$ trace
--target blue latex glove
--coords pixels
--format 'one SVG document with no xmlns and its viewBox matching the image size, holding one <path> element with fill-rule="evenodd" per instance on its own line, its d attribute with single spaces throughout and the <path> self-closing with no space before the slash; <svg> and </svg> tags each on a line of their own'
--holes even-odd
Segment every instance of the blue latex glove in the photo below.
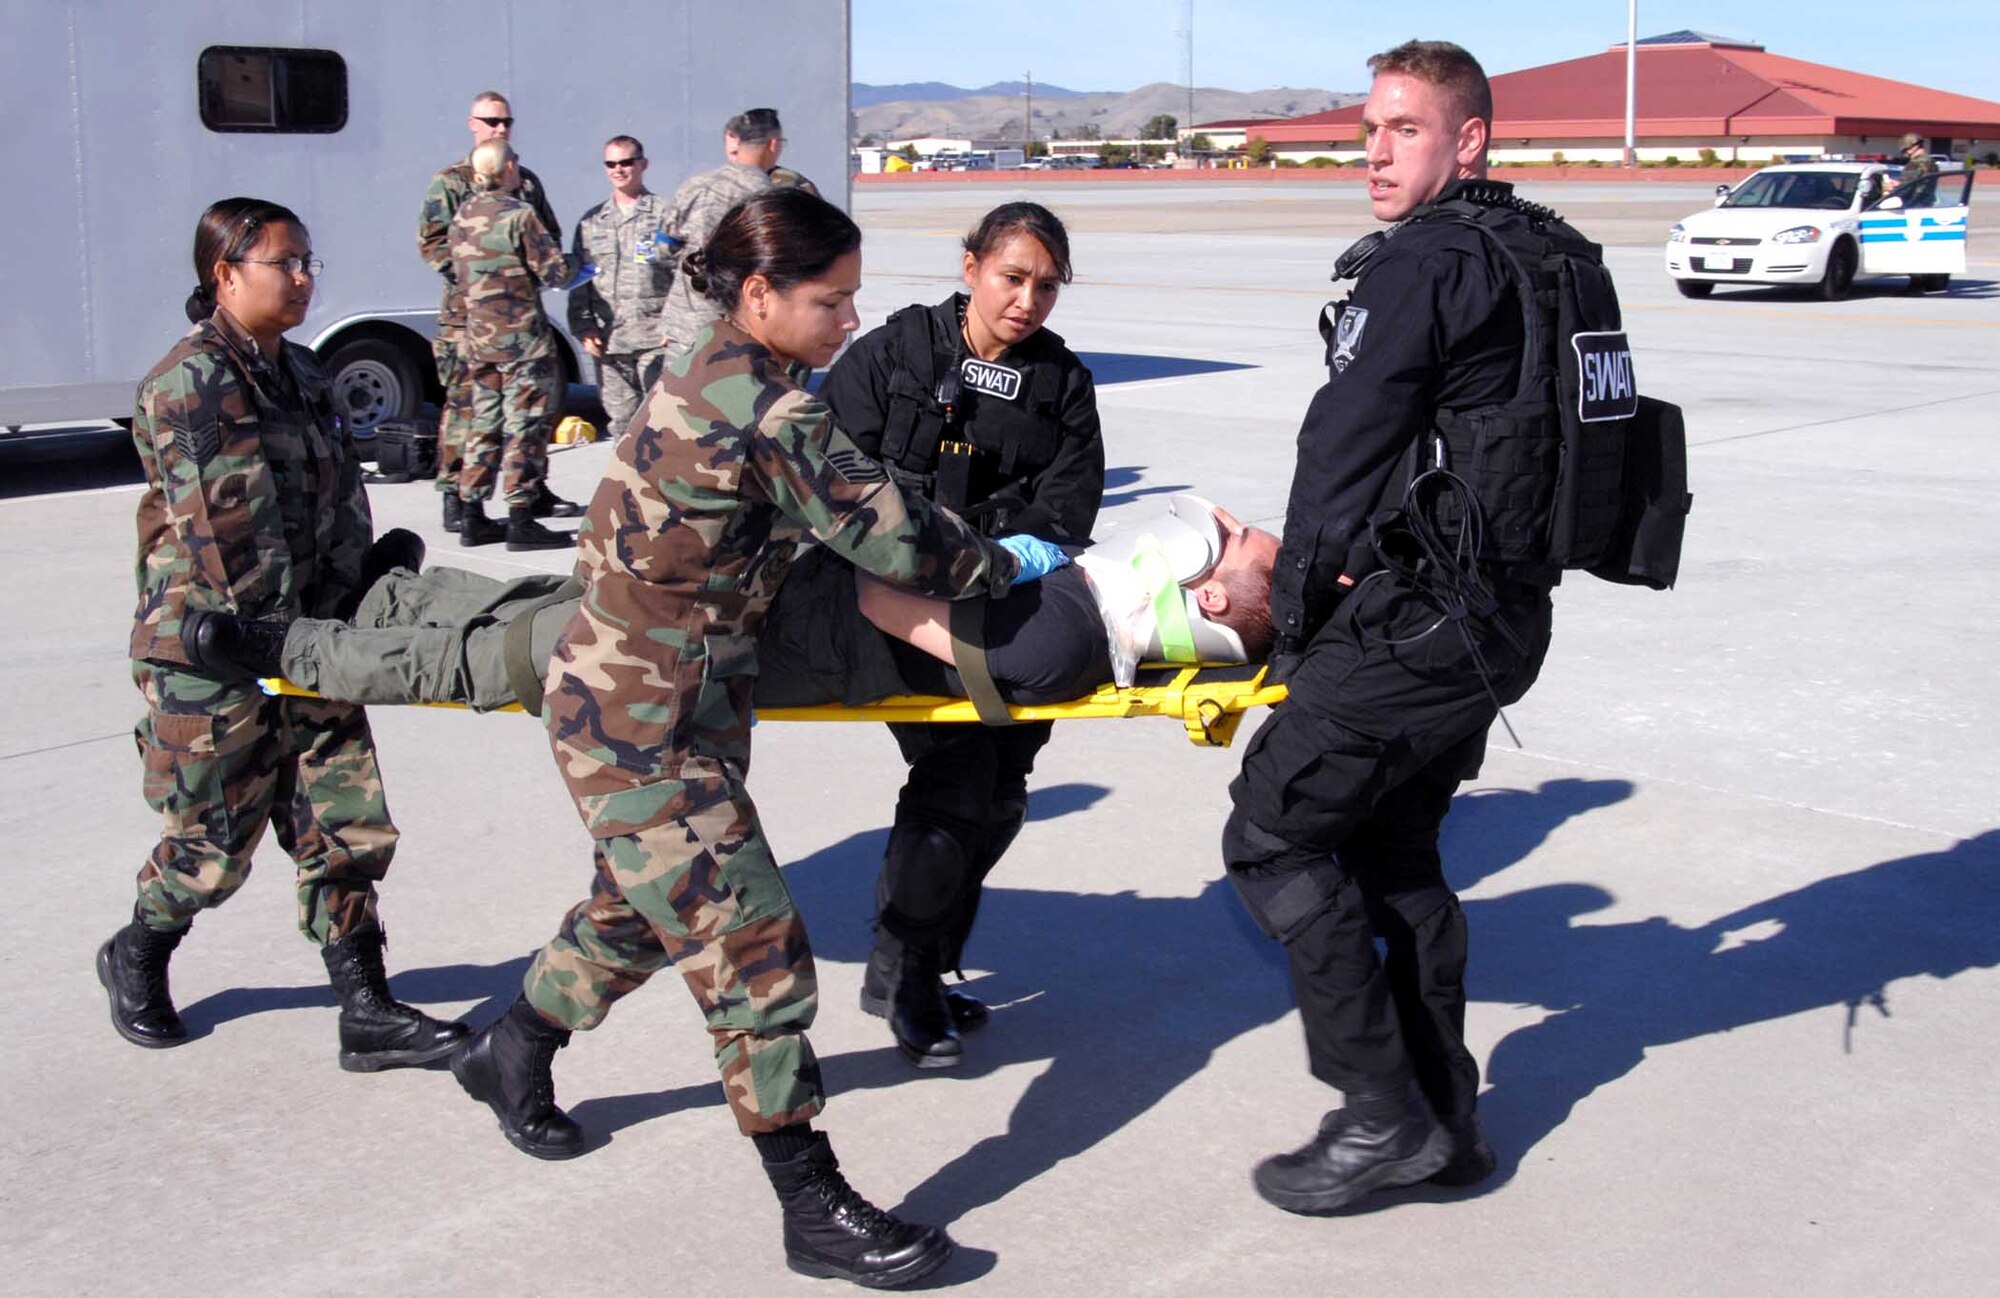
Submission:
<svg viewBox="0 0 2000 1298">
<path fill-rule="evenodd" d="M 565 291 L 573 290 L 588 282 L 594 278 L 598 269 L 597 264 L 590 262 L 585 262 L 577 270 L 572 279 L 561 287 Z"/>
<path fill-rule="evenodd" d="M 999 538 L 998 545 L 1017 556 L 1021 569 L 1010 584 L 1018 585 L 1038 580 L 1056 569 L 1066 565 L 1070 562 L 1069 556 L 1060 548 L 1054 544 L 1030 535 L 1011 535 Z"/>
</svg>

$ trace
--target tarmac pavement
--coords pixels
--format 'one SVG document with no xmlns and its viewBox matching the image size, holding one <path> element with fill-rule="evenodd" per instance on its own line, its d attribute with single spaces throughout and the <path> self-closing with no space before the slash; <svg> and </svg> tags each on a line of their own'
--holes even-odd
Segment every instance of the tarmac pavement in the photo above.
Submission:
<svg viewBox="0 0 2000 1298">
<path fill-rule="evenodd" d="M 1447 821 L 1446 859 L 1474 930 L 1468 1036 L 1488 1075 L 1482 1113 L 1502 1171 L 1470 1191 L 1396 1191 L 1328 1220 L 1278 1213 L 1250 1190 L 1253 1162 L 1304 1141 L 1336 1097 L 1309 1077 L 1279 951 L 1253 930 L 1221 876 L 1218 844 L 1236 752 L 1192 748 L 1172 721 L 1066 723 L 1034 777 L 1032 822 L 993 879 L 966 971 L 996 1012 L 956 1072 L 915 1073 L 856 1005 L 872 884 L 902 768 L 879 726 L 762 725 L 751 787 L 814 937 L 824 1001 L 813 1035 L 833 1095 L 824 1122 L 855 1185 L 879 1203 L 949 1227 L 962 1251 L 929 1286 L 1009 1294 L 1986 1294 L 2000 1261 L 1992 1158 L 2000 992 L 2000 704 L 1992 645 L 2000 626 L 2000 260 L 1976 208 L 1972 272 L 1942 296 L 1865 282 L 1842 304 L 1758 289 L 1682 301 L 1660 266 L 1664 227 L 1708 201 L 1705 186 L 1530 185 L 1610 248 L 1644 391 L 1686 407 L 1695 505 L 1679 589 L 1663 595 L 1572 577 L 1561 589 L 1548 665 Z M 198 922 L 172 964 L 175 996 L 197 1038 L 175 1051 L 135 1050 L 111 1032 L 91 955 L 130 911 L 132 875 L 155 834 L 129 733 L 140 707 L 126 665 L 135 491 L 116 434 L 0 440 L 0 560 L 15 582 L 0 667 L 0 816 L 15 904 L 0 916 L 0 1083 L 18 1123 L 0 1162 L 0 1273 L 14 1294 L 838 1293 L 785 1271 L 774 1199 L 726 1111 L 696 1008 L 668 974 L 556 1058 L 557 1095 L 594 1139 L 574 1163 L 527 1159 L 443 1072 L 341 1073 L 321 961 L 296 933 L 287 859 L 268 840 L 244 892 Z M 1113 519 L 1168 491 L 1198 489 L 1249 521 L 1280 528 L 1298 419 L 1323 373 L 1315 322 L 1340 247 L 1371 226 L 1358 186 L 1034 187 L 1073 224 L 1077 275 L 1051 322 L 1099 375 Z M 403 844 L 382 894 L 395 991 L 435 1013 L 492 1017 L 513 997 L 525 959 L 589 885 L 589 847 L 534 724 L 519 717 L 383 708 L 371 714 Z M 858 190 L 867 242 L 863 321 L 949 291 L 959 237 L 999 188 Z M 377 525 L 416 528 L 439 562 L 505 575 L 565 560 L 453 545 L 425 485 L 373 488 Z M 554 455 L 554 488 L 587 498 L 608 454 L 604 443 Z"/>
</svg>

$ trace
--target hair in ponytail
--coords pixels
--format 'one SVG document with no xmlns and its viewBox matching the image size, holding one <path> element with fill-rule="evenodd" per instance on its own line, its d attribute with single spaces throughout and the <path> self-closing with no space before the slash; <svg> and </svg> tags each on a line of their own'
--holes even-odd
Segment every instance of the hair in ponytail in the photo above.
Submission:
<svg viewBox="0 0 2000 1298">
<path fill-rule="evenodd" d="M 235 196 L 210 205 L 199 219 L 194 239 L 193 260 L 198 283 L 183 305 L 191 323 L 207 319 L 216 309 L 215 264 L 242 259 L 255 247 L 266 227 L 283 222 L 305 229 L 303 222 L 287 207 L 265 200 Z"/>
<path fill-rule="evenodd" d="M 683 269 L 691 269 L 689 288 L 706 296 L 727 315 L 739 304 L 743 283 L 752 275 L 761 275 L 779 292 L 824 276 L 839 259 L 860 248 L 861 230 L 844 212 L 825 200 L 798 188 L 775 188 L 759 192 L 739 202 L 726 213 L 704 247 L 683 260 Z"/>
</svg>

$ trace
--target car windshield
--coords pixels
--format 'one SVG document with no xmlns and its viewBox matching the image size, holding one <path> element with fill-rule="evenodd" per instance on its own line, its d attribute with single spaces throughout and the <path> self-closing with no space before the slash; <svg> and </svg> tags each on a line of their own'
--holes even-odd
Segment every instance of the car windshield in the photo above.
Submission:
<svg viewBox="0 0 2000 1298">
<path fill-rule="evenodd" d="M 1851 206 L 1859 178 L 1856 172 L 1800 171 L 1796 172 L 1763 172 L 1751 177 L 1730 193 L 1721 207 L 1781 208 L 1828 210 L 1844 210 Z"/>
</svg>

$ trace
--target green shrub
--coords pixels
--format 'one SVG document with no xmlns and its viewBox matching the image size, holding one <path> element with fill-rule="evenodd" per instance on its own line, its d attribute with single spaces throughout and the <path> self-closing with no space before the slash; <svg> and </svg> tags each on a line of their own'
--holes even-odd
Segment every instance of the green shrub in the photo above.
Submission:
<svg viewBox="0 0 2000 1298">
<path fill-rule="evenodd" d="M 1559 166 L 1565 165 L 1567 160 L 1563 151 L 1558 150 L 1551 153 L 1551 161 L 1554 165 Z"/>
<path fill-rule="evenodd" d="M 1703 166 L 1716 166 L 1719 156 L 1716 150 L 1705 146 L 1698 151 L 1699 164 Z"/>
</svg>

